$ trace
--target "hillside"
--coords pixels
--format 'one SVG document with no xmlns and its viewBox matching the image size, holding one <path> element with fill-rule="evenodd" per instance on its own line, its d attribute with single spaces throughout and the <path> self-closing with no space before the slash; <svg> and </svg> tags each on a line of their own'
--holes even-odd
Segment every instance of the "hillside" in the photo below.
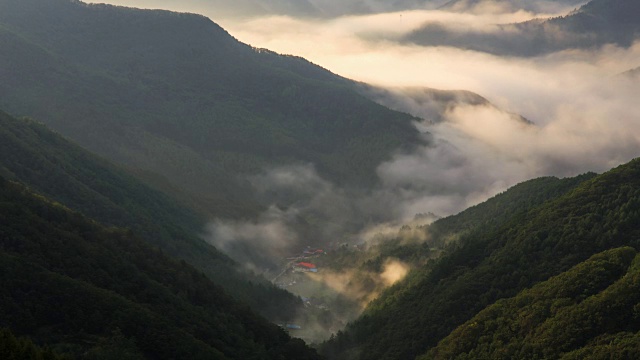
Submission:
<svg viewBox="0 0 640 360">
<path fill-rule="evenodd" d="M 385 262 L 389 259 L 402 261 L 415 269 L 412 279 L 418 278 L 430 269 L 429 260 L 434 258 L 443 249 L 450 249 L 475 230 L 482 229 L 486 231 L 499 228 L 509 221 L 517 214 L 524 214 L 547 201 L 564 194 L 596 175 L 591 173 L 572 178 L 562 179 L 551 177 L 534 179 L 516 185 L 504 192 L 493 197 L 485 202 L 469 208 L 455 215 L 439 219 L 428 225 L 420 225 L 419 218 L 414 225 L 404 225 L 395 236 L 384 236 L 380 234 L 381 240 L 374 239 L 364 246 L 364 251 L 352 251 L 348 249 L 336 249 L 328 259 L 316 261 L 321 265 L 335 270 L 352 272 L 365 271 L 381 272 Z"/>
<path fill-rule="evenodd" d="M 295 309 L 302 306 L 300 301 L 284 291 L 277 289 L 265 280 L 242 273 L 236 263 L 213 247 L 203 241 L 199 236 L 206 221 L 192 211 L 178 205 L 165 195 L 150 188 L 114 165 L 88 152 L 33 120 L 18 120 L 0 111 L 0 153 L 5 155 L 0 158 L 0 176 L 23 183 L 38 193 L 109 226 L 127 227 L 152 246 L 162 249 L 167 255 L 183 260 L 201 270 L 212 280 L 226 289 L 230 294 L 250 305 L 256 311 L 274 320 L 286 320 L 295 315 Z"/>
<path fill-rule="evenodd" d="M 640 36 L 640 22 L 636 16 L 640 11 L 640 4 L 634 0 L 593 0 L 565 16 L 548 19 L 537 19 L 521 23 L 496 25 L 489 31 L 451 30 L 444 24 L 430 24 L 409 34 L 405 40 L 409 42 L 426 46 L 450 46 L 502 55 L 523 56 L 523 57 L 536 56 L 568 49 L 596 49 L 606 44 L 611 44 L 626 48 L 631 46 Z"/>
<path fill-rule="evenodd" d="M 469 208 L 455 215 L 441 219 L 423 229 L 429 234 L 428 245 L 442 247 L 449 243 L 455 244 L 462 238 L 479 229 L 485 231 L 502 227 L 517 215 L 525 214 L 536 207 L 541 205 L 550 200 L 567 193 L 583 182 L 597 176 L 593 172 L 572 178 L 560 179 L 553 177 L 546 177 L 529 180 L 516 185 L 484 202 Z"/>
<path fill-rule="evenodd" d="M 236 359 L 258 358 L 263 359 L 318 359 L 315 351 L 308 349 L 301 340 L 292 339 L 276 326 L 269 323 L 232 299 L 200 272 L 185 263 L 171 260 L 161 252 L 150 247 L 129 232 L 118 228 L 105 228 L 100 224 L 30 191 L 22 185 L 0 178 L 0 268 L 0 275 L 0 327 L 9 328 L 16 335 L 30 337 L 35 343 L 49 346 L 57 352 L 90 358 L 106 357 L 135 359 L 148 358 Z"/>
<path fill-rule="evenodd" d="M 209 215 L 224 217 L 251 217 L 262 208 L 253 198 L 246 177 L 279 164 L 314 164 L 322 177 L 345 186 L 371 186 L 376 181 L 375 168 L 398 148 L 418 143 L 418 133 L 411 124 L 412 116 L 390 110 L 358 94 L 354 84 L 300 58 L 279 55 L 240 43 L 209 19 L 197 15 L 135 9 L 102 5 L 90 5 L 68 0 L 0 0 L 0 76 L 4 79 L 0 86 L 0 106 L 15 115 L 36 118 L 90 150 L 128 168 L 157 187 L 176 196 L 189 206 Z"/>
<path fill-rule="evenodd" d="M 34 344 L 29 339 L 21 338 L 16 338 L 10 330 L 6 329 L 0 329 L 0 354 L 6 359 L 40 360 L 62 360 L 66 358 L 55 353 L 47 348 L 43 349 Z"/>
<path fill-rule="evenodd" d="M 628 358 L 636 356 L 640 349 L 637 340 L 640 323 L 637 314 L 637 305 L 640 300 L 639 284 L 640 258 L 633 248 L 625 247 L 606 251 L 596 255 L 565 272 L 520 293 L 515 297 L 501 300 L 483 310 L 467 322 L 456 329 L 425 356 L 419 359 L 457 359 L 480 358 L 500 359 L 527 358 L 550 358 L 577 359 L 605 357 L 610 358 Z"/>
<path fill-rule="evenodd" d="M 501 299 L 517 296 L 520 291 L 567 271 L 597 253 L 621 246 L 637 247 L 640 200 L 639 188 L 640 160 L 634 161 L 580 183 L 574 189 L 554 197 L 525 211 L 506 213 L 504 219 L 494 226 L 480 226 L 466 232 L 431 269 L 416 277 L 410 275 L 406 285 L 396 286 L 372 303 L 364 315 L 323 347 L 324 354 L 336 359 L 408 359 L 426 352 L 460 325 L 471 319 L 483 309 Z"/>
</svg>

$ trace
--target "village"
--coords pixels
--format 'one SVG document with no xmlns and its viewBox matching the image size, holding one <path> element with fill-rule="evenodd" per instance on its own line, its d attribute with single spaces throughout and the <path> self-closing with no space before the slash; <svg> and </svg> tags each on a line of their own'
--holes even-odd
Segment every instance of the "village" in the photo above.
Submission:
<svg viewBox="0 0 640 360">
<path fill-rule="evenodd" d="M 282 279 L 288 279 L 287 274 L 296 273 L 301 273 L 310 272 L 317 273 L 318 269 L 316 265 L 311 262 L 313 259 L 326 254 L 325 250 L 308 247 L 299 254 L 286 258 L 286 263 L 282 271 L 271 281 L 277 286 L 284 289 L 296 283 L 284 281 Z"/>
<path fill-rule="evenodd" d="M 361 303 L 343 292 L 351 281 L 348 277 L 342 277 L 340 273 L 336 273 L 335 266 L 343 262 L 350 262 L 363 252 L 364 244 L 350 244 L 346 242 L 335 243 L 330 241 L 322 248 L 310 246 L 302 247 L 292 255 L 283 257 L 276 271 L 271 273 L 270 279 L 273 284 L 298 296 L 304 305 L 302 309 L 292 313 L 288 321 L 277 324 L 293 336 L 303 339 L 308 343 L 318 343 L 325 340 L 345 327 L 347 323 L 355 318 L 361 312 Z"/>
<path fill-rule="evenodd" d="M 271 280 L 276 286 L 282 289 L 286 289 L 300 297 L 305 307 L 312 311 L 317 310 L 322 312 L 329 311 L 330 307 L 322 299 L 322 292 L 319 287 L 317 282 L 306 275 L 320 272 L 315 262 L 321 257 L 328 254 L 322 249 L 308 246 L 297 254 L 283 259 L 282 271 Z M 284 323 L 279 325 L 288 331 L 296 331 L 296 336 L 305 337 L 303 333 L 311 330 L 306 326 L 296 323 Z"/>
</svg>

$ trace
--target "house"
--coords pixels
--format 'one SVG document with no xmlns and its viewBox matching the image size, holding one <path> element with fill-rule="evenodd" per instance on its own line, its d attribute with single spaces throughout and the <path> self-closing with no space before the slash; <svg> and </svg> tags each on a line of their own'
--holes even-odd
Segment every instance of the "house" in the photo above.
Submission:
<svg viewBox="0 0 640 360">
<path fill-rule="evenodd" d="M 293 270 L 299 272 L 316 272 L 318 271 L 316 265 L 315 265 L 311 263 L 304 262 L 300 262 L 293 265 Z"/>
</svg>

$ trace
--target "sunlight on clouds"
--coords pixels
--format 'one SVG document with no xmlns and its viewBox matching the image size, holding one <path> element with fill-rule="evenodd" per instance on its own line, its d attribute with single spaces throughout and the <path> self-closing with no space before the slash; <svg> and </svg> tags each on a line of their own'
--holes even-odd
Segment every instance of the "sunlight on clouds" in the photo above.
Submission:
<svg viewBox="0 0 640 360">
<path fill-rule="evenodd" d="M 480 15 L 454 13 L 439 11 L 409 11 L 363 16 L 351 16 L 328 20 L 304 20 L 283 16 L 273 16 L 242 21 L 222 20 L 221 24 L 240 40 L 258 47 L 266 48 L 281 53 L 301 56 L 340 75 L 357 80 L 384 86 L 426 86 L 445 89 L 467 89 L 480 92 L 483 79 L 503 70 L 484 69 L 478 74 L 480 64 L 485 64 L 496 58 L 483 54 L 450 48 L 429 48 L 399 43 L 394 40 L 430 22 L 445 23 L 449 26 L 470 28 L 476 31 L 491 31 L 493 24 L 524 21 L 535 17 L 535 14 L 520 11 L 513 14 Z M 510 65 L 497 61 L 497 66 L 503 67 Z"/>
</svg>

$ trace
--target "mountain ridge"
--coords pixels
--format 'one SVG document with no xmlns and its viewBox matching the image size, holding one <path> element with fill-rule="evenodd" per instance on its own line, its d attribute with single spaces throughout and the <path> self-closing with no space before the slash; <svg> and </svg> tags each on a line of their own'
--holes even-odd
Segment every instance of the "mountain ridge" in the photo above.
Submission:
<svg viewBox="0 0 640 360">
<path fill-rule="evenodd" d="M 638 3 L 632 0 L 593 0 L 564 16 L 546 19 L 536 19 L 521 23 L 496 25 L 486 32 L 475 32 L 471 30 L 453 31 L 447 28 L 446 24 L 430 24 L 407 35 L 404 40 L 410 43 L 426 46 L 449 46 L 507 56 L 530 57 L 539 56 L 559 51 L 575 49 L 595 49 L 607 45 L 614 45 L 625 48 L 630 47 L 640 37 L 640 23 L 634 15 L 640 10 Z"/>
</svg>

